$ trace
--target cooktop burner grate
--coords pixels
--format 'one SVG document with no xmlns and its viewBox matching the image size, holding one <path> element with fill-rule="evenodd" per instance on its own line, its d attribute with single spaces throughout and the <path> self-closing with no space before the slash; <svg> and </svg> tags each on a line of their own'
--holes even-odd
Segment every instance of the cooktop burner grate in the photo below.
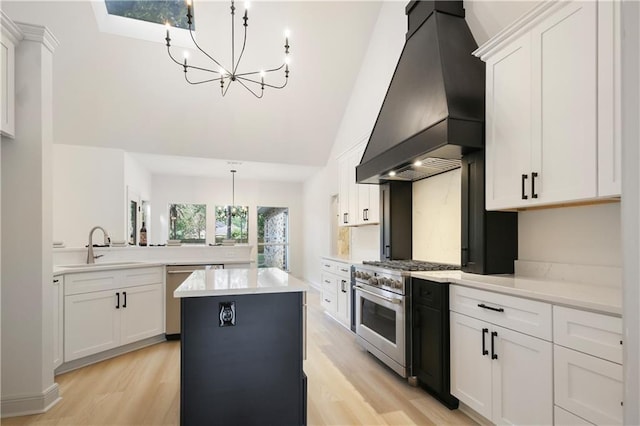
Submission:
<svg viewBox="0 0 640 426">
<path fill-rule="evenodd" d="M 460 270 L 460 265 L 447 264 L 414 260 L 387 260 L 385 261 L 362 261 L 363 264 L 389 269 L 403 271 L 427 271 L 450 270 Z"/>
</svg>

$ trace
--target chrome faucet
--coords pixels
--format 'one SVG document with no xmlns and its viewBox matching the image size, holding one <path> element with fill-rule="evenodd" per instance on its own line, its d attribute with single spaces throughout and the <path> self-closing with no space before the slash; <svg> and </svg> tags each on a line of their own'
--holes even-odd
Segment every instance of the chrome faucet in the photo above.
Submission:
<svg viewBox="0 0 640 426">
<path fill-rule="evenodd" d="M 110 238 L 108 233 L 105 229 L 100 226 L 95 226 L 90 230 L 89 234 L 88 243 L 87 264 L 91 264 L 95 263 L 95 259 L 105 255 L 100 255 L 94 256 L 93 245 L 92 240 L 92 236 L 95 230 L 98 229 L 102 230 L 104 237 L 104 244 L 109 246 L 110 242 Z"/>
</svg>

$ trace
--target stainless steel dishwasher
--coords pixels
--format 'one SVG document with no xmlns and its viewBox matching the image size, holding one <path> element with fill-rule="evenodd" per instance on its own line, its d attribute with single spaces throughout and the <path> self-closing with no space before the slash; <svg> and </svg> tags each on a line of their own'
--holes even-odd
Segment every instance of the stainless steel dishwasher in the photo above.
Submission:
<svg viewBox="0 0 640 426">
<path fill-rule="evenodd" d="M 223 269 L 225 265 L 219 264 L 200 264 L 196 265 L 172 265 L 166 267 L 166 293 L 165 298 L 166 302 L 165 319 L 165 335 L 168 340 L 180 339 L 180 328 L 181 324 L 180 319 L 180 299 L 174 298 L 173 293 L 188 277 L 193 272 L 197 270 L 210 269 Z"/>
</svg>

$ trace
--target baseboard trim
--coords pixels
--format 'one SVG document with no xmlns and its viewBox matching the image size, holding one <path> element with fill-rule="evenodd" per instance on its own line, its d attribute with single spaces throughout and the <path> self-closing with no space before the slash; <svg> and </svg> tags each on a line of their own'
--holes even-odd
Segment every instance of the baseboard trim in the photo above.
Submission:
<svg viewBox="0 0 640 426">
<path fill-rule="evenodd" d="M 64 363 L 57 368 L 54 373 L 56 375 L 68 372 L 80 368 L 121 355 L 130 352 L 162 342 L 166 341 L 165 334 L 155 336 L 125 345 L 109 350 L 82 358 Z"/>
<path fill-rule="evenodd" d="M 57 383 L 53 383 L 50 387 L 45 390 L 41 394 L 31 395 L 24 395 L 15 397 L 11 397 L 1 400 L 0 405 L 1 418 L 13 417 L 43 413 L 47 411 L 61 400 L 59 393 L 59 388 Z"/>
<path fill-rule="evenodd" d="M 465 404 L 459 401 L 458 409 L 477 423 L 483 426 L 493 426 L 493 423 Z"/>
</svg>

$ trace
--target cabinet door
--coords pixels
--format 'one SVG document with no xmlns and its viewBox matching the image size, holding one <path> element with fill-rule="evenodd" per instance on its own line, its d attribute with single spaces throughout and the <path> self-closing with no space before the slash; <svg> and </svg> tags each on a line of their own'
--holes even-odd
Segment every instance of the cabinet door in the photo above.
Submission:
<svg viewBox="0 0 640 426">
<path fill-rule="evenodd" d="M 492 421 L 496 424 L 530 424 L 549 425 L 553 423 L 553 394 L 552 343 L 517 332 L 492 325 L 489 338 L 494 340 L 490 345 L 490 353 L 496 356 L 492 363 L 493 403 L 493 416 Z"/>
<path fill-rule="evenodd" d="M 153 284 L 151 285 L 139 286 L 126 288 L 122 290 L 122 306 L 120 310 L 121 318 L 121 345 L 126 344 L 164 333 L 163 320 L 163 297 L 161 284 Z"/>
<path fill-rule="evenodd" d="M 65 362 L 74 360 L 119 346 L 120 342 L 120 314 L 122 303 L 122 294 L 118 305 L 117 290 L 108 290 L 96 292 L 70 295 L 65 297 L 64 340 L 64 350 Z"/>
<path fill-rule="evenodd" d="M 64 276 L 58 276 L 53 279 L 53 292 L 52 296 L 53 301 L 52 305 L 53 309 L 52 321 L 53 331 L 52 337 L 53 347 L 53 367 L 54 369 L 61 365 L 63 361 L 63 333 L 64 329 L 63 318 L 64 318 L 63 311 L 63 284 Z"/>
<path fill-rule="evenodd" d="M 443 380 L 442 320 L 441 310 L 422 304 L 415 304 L 413 311 L 413 328 L 412 333 L 413 339 L 412 343 L 413 349 L 412 363 L 413 375 L 417 376 L 418 380 L 438 392 L 442 392 Z"/>
<path fill-rule="evenodd" d="M 538 173 L 537 177 L 530 176 L 531 205 L 546 204 L 593 198 L 597 193 L 597 3 L 577 1 L 564 6 L 532 30 L 532 51 L 538 65 L 532 74 L 534 122 L 532 128 L 531 173 Z"/>
<path fill-rule="evenodd" d="M 338 163 L 339 185 L 339 226 L 346 226 L 350 224 L 350 219 L 349 215 L 350 203 L 349 199 L 350 195 L 350 159 L 348 156 L 344 156 L 339 159 Z"/>
<path fill-rule="evenodd" d="M 378 224 L 380 221 L 380 196 L 379 185 L 374 185 L 362 184 L 358 186 L 359 199 L 358 210 L 362 224 L 366 225 L 369 224 Z"/>
<path fill-rule="evenodd" d="M 486 210 L 493 210 L 526 206 L 531 200 L 527 181 L 523 192 L 523 174 L 528 175 L 530 170 L 531 122 L 531 54 L 530 37 L 525 35 L 511 44 L 498 55 L 494 56 L 487 62 L 486 125 Z"/>
<path fill-rule="evenodd" d="M 602 1 L 597 3 L 598 13 L 598 197 L 621 195 L 621 58 L 620 1 Z"/>
<path fill-rule="evenodd" d="M 338 283 L 337 296 L 337 311 L 339 320 L 346 324 L 350 324 L 350 286 L 348 280 L 345 278 L 339 277 L 341 278 L 337 278 Z"/>
<path fill-rule="evenodd" d="M 554 371 L 555 404 L 595 424 L 623 424 L 623 370 L 621 365 L 598 358 L 579 352 L 554 345 Z"/>
<path fill-rule="evenodd" d="M 492 410 L 491 398 L 492 390 L 491 359 L 488 352 L 483 353 L 483 346 L 488 351 L 490 343 L 490 337 L 488 331 L 488 324 L 467 316 L 451 312 L 450 322 L 451 393 L 462 402 L 486 418 L 491 420 Z"/>
<path fill-rule="evenodd" d="M 356 167 L 359 163 L 362 152 L 356 150 L 355 152 L 351 152 L 348 157 L 348 168 L 349 192 L 349 219 L 350 225 L 359 225 L 363 223 L 363 215 L 361 211 L 359 211 L 359 187 L 361 186 L 356 183 Z"/>
</svg>

